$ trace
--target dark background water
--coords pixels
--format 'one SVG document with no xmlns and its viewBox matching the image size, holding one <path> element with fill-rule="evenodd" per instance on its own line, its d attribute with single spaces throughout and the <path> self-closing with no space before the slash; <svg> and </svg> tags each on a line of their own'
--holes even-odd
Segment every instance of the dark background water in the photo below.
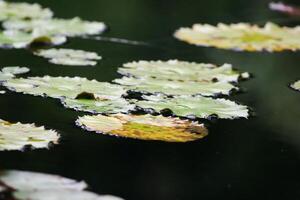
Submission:
<svg viewBox="0 0 300 200">
<path fill-rule="evenodd" d="M 232 99 L 252 107 L 257 115 L 247 120 L 231 120 L 218 121 L 210 126 L 210 133 L 205 139 L 194 142 L 180 144 L 117 138 L 89 133 L 73 125 L 76 118 L 85 114 L 63 108 L 57 100 L 18 94 L 10 92 L 0 96 L 0 115 L 2 119 L 27 123 L 31 122 L 58 130 L 62 137 L 62 143 L 49 150 L 40 150 L 21 152 L 0 152 L 0 164 L 2 168 L 36 171 L 57 174 L 80 180 L 85 180 L 90 186 L 90 190 L 103 194 L 111 194 L 120 196 L 128 200 L 180 200 L 209 199 L 290 199 L 300 199 L 300 128 L 299 124 L 300 114 L 300 93 L 288 88 L 288 84 L 300 78 L 300 52 L 264 53 L 255 53 L 239 52 L 197 47 L 180 42 L 171 37 L 174 30 L 182 26 L 189 26 L 196 22 L 216 24 L 218 22 L 233 23 L 242 21 L 263 24 L 267 21 L 273 21 L 283 25 L 297 25 L 300 21 L 268 10 L 268 1 L 256 0 L 249 1 L 231 0 L 212 0 L 208 1 L 192 0 L 126 0 L 65 0 L 61 1 L 43 0 L 42 5 L 51 7 L 57 17 L 69 18 L 79 15 L 82 19 L 105 21 L 111 29 L 102 36 L 115 37 L 148 42 L 152 46 L 138 46 L 91 40 L 72 39 L 62 47 L 96 51 L 105 58 L 95 67 L 81 67 L 59 66 L 50 64 L 44 59 L 34 56 L 27 50 L 0 50 L 0 66 L 18 65 L 30 67 L 32 76 L 50 75 L 55 76 L 79 76 L 96 79 L 100 81 L 110 81 L 119 76 L 116 71 L 122 63 L 137 60 L 177 59 L 191 61 L 217 63 L 215 64 L 232 63 L 238 70 L 251 72 L 255 77 L 240 84 L 247 92 L 233 96 Z"/>
</svg>

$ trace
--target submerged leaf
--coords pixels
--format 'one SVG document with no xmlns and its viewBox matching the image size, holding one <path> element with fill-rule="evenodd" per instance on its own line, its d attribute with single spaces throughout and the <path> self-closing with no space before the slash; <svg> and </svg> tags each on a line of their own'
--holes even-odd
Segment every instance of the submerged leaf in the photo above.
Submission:
<svg viewBox="0 0 300 200">
<path fill-rule="evenodd" d="M 20 150 L 25 146 L 30 145 L 35 148 L 47 148 L 50 142 L 55 144 L 58 143 L 59 136 L 58 135 L 55 131 L 51 130 L 45 130 L 44 127 L 37 127 L 33 124 L 28 124 L 14 123 L 14 124 L 6 121 L 0 120 L 0 151 L 7 150 Z"/>
<path fill-rule="evenodd" d="M 15 19 L 45 19 L 50 18 L 54 15 L 53 14 L 51 10 L 47 8 L 43 8 L 38 4 L 20 3 L 16 3 L 4 1 L 0 1 L 0 20 Z"/>
<path fill-rule="evenodd" d="M 193 95 L 200 94 L 204 96 L 213 96 L 217 94 L 229 95 L 230 91 L 234 89 L 238 90 L 238 88 L 229 83 L 225 82 L 189 82 L 166 80 L 162 80 L 150 78 L 140 78 L 128 77 L 124 77 L 121 79 L 117 79 L 113 81 L 127 87 L 128 89 L 133 90 L 149 93 L 162 93 L 168 95 Z"/>
<path fill-rule="evenodd" d="M 294 83 L 290 85 L 293 89 L 300 91 L 300 80 L 299 80 Z"/>
<path fill-rule="evenodd" d="M 43 35 L 53 35 L 74 36 L 91 35 L 98 34 L 102 33 L 106 28 L 105 24 L 101 22 L 91 22 L 82 20 L 77 17 L 72 19 L 60 19 L 56 18 L 52 19 L 47 19 L 25 20 L 11 20 L 5 21 L 3 25 L 5 29 L 12 30 L 17 30 L 28 31 L 36 34 Z"/>
<path fill-rule="evenodd" d="M 203 124 L 199 124 L 195 122 L 190 122 L 186 120 L 181 120 L 178 118 L 172 118 L 160 116 L 142 115 L 134 115 L 116 114 L 106 116 L 102 115 L 90 116 L 85 116 L 81 117 L 76 121 L 77 125 L 81 126 L 90 131 L 105 133 L 111 134 L 117 136 L 146 140 L 157 140 L 169 142 L 186 142 L 195 140 L 200 139 L 207 135 L 207 131 Z"/>
<path fill-rule="evenodd" d="M 66 49 L 56 49 L 52 48 L 54 49 L 40 50 L 38 51 L 34 54 L 46 58 L 50 58 L 49 62 L 54 63 L 52 64 L 71 65 L 83 65 L 81 66 L 88 65 L 96 65 L 96 60 L 100 60 L 101 58 L 97 53 L 80 50 Z"/>
<path fill-rule="evenodd" d="M 124 75 L 131 75 L 137 77 L 148 77 L 165 80 L 190 81 L 200 82 L 207 81 L 217 80 L 221 82 L 237 82 L 241 74 L 233 70 L 231 65 L 227 64 L 217 67 L 216 65 L 210 64 L 187 62 L 175 60 L 170 60 L 168 61 L 141 61 L 128 63 L 124 64 L 122 68 L 119 68 L 118 72 Z"/>
<path fill-rule="evenodd" d="M 226 49 L 230 49 L 252 51 L 259 51 L 266 50 L 271 52 L 273 51 L 292 50 L 294 51 L 300 49 L 300 27 L 298 26 L 293 28 L 287 27 L 281 27 L 275 24 L 268 22 L 264 27 L 260 27 L 256 25 L 252 25 L 244 23 L 233 24 L 229 25 L 223 24 L 219 24 L 216 26 L 205 24 L 196 24 L 191 28 L 181 28 L 175 32 L 175 37 L 179 39 L 187 42 L 191 44 L 199 45 L 204 46 L 209 46 Z"/>
<path fill-rule="evenodd" d="M 78 182 L 78 181 L 66 178 L 60 176 L 41 173 L 13 170 L 0 171 L 0 183 L 2 183 L 0 191 L 1 192 L 9 193 L 11 197 L 4 198 L 4 200 L 14 199 L 23 200 L 62 200 L 62 199 L 67 200 L 107 200 L 122 200 L 121 198 L 109 195 L 99 195 L 91 192 L 85 191 L 87 185 L 84 181 Z"/>
<path fill-rule="evenodd" d="M 193 116 L 200 118 L 208 118 L 213 115 L 215 115 L 222 119 L 247 118 L 248 116 L 248 110 L 246 106 L 236 104 L 236 103 L 229 100 L 223 99 L 216 99 L 205 97 L 199 96 L 195 97 L 187 96 L 180 96 L 172 98 L 168 98 L 158 95 L 156 96 L 144 96 L 146 100 L 142 101 L 133 101 L 136 105 L 144 109 L 153 109 L 158 112 L 159 112 L 165 109 L 170 109 L 175 115 L 184 117 Z"/>
</svg>

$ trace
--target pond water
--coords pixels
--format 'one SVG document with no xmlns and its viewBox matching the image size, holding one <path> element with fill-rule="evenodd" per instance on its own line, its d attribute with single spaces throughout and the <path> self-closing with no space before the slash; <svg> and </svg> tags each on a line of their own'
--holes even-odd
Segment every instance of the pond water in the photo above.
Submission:
<svg viewBox="0 0 300 200">
<path fill-rule="evenodd" d="M 171 36 L 178 27 L 189 26 L 198 22 L 215 24 L 219 22 L 229 23 L 248 22 L 263 24 L 268 21 L 273 21 L 282 25 L 298 25 L 300 21 L 268 10 L 268 1 L 246 1 L 231 0 L 225 1 L 167 0 L 163 1 L 153 0 L 130 0 L 126 1 L 116 0 L 71 0 L 57 1 L 45 0 L 40 3 L 51 8 L 57 17 L 68 18 L 79 16 L 84 19 L 103 21 L 111 28 L 102 37 L 114 37 L 145 42 L 149 45 L 133 45 L 76 38 L 61 47 L 95 51 L 104 58 L 94 67 L 61 66 L 48 63 L 46 59 L 34 56 L 28 50 L 0 50 L 0 66 L 26 66 L 31 69 L 30 76 L 80 76 L 101 81 L 110 81 L 119 77 L 117 70 L 123 63 L 135 60 L 164 60 L 173 59 L 220 64 L 229 63 L 241 71 L 249 71 L 254 77 L 241 83 L 245 92 L 229 98 L 250 106 L 256 114 L 248 120 L 220 120 L 211 124 L 209 135 L 202 140 L 181 144 L 119 138 L 89 133 L 75 126 L 74 121 L 85 113 L 64 109 L 58 100 L 8 92 L 0 98 L 0 115 L 2 119 L 27 123 L 33 122 L 59 131 L 62 136 L 61 144 L 49 150 L 40 150 L 21 152 L 0 152 L 0 168 L 26 170 L 57 174 L 79 180 L 85 180 L 90 186 L 90 190 L 102 194 L 112 194 L 130 200 L 169 200 L 220 199 L 300 199 L 300 128 L 299 124 L 300 114 L 300 93 L 289 89 L 288 84 L 300 78 L 300 52 L 262 53 L 239 52 L 197 47 L 178 41 Z"/>
</svg>

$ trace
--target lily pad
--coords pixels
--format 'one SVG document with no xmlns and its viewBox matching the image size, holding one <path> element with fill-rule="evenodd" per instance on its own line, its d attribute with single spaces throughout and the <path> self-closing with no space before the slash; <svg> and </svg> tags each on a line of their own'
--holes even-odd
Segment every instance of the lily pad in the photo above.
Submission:
<svg viewBox="0 0 300 200">
<path fill-rule="evenodd" d="M 162 93 L 168 95 L 193 95 L 200 94 L 204 96 L 213 96 L 217 94 L 229 95 L 230 91 L 234 90 L 238 90 L 238 88 L 229 83 L 225 82 L 193 82 L 165 80 L 161 80 L 152 78 L 147 78 L 124 77 L 113 81 L 127 87 L 128 89 L 133 90 L 149 93 Z"/>
<path fill-rule="evenodd" d="M 59 45 L 65 42 L 66 42 L 66 37 L 62 36 L 52 36 L 36 34 L 33 34 L 17 30 L 5 30 L 7 31 L 0 32 L 0 47 L 3 48 L 25 48 L 32 44 L 37 43 L 56 45 Z"/>
<path fill-rule="evenodd" d="M 260 51 L 264 50 L 272 52 L 273 51 L 291 50 L 294 51 L 300 49 L 300 27 L 298 26 L 292 28 L 290 27 L 281 27 L 273 23 L 268 22 L 264 27 L 260 27 L 256 25 L 252 25 L 245 23 L 232 24 L 228 25 L 224 24 L 219 24 L 216 26 L 205 24 L 196 24 L 191 28 L 181 28 L 175 32 L 175 37 L 183 41 L 196 45 L 216 47 L 218 48 L 251 51 Z"/>
<path fill-rule="evenodd" d="M 248 75 L 246 74 L 241 74 L 234 70 L 230 64 L 225 64 L 221 66 L 217 67 L 216 65 L 210 64 L 199 63 L 174 60 L 167 61 L 141 61 L 128 63 L 124 64 L 122 68 L 119 68 L 118 72 L 124 75 L 131 75 L 137 77 L 150 77 L 158 79 L 168 80 L 187 81 L 192 81 L 199 82 L 217 80 L 221 82 L 237 82 L 239 77 Z"/>
<path fill-rule="evenodd" d="M 65 107 L 72 108 L 76 110 L 85 111 L 95 113 L 109 113 L 126 112 L 134 107 L 131 105 L 126 100 L 122 98 L 122 95 L 126 93 L 126 90 L 121 86 L 104 82 L 99 82 L 95 80 L 89 80 L 85 78 L 75 77 L 55 77 L 45 76 L 43 77 L 34 77 L 14 79 L 9 80 L 2 84 L 12 91 L 20 92 L 25 94 L 29 94 L 37 96 L 46 96 L 54 98 L 60 98 Z"/>
<path fill-rule="evenodd" d="M 95 22 L 85 21 L 77 17 L 71 19 L 60 19 L 56 18 L 52 19 L 47 19 L 25 20 L 8 20 L 3 23 L 4 28 L 10 30 L 20 30 L 34 33 L 40 35 L 55 35 L 72 36 L 93 35 L 102 33 L 106 28 L 105 24 L 101 22 Z"/>
<path fill-rule="evenodd" d="M 14 78 L 16 74 L 17 75 L 27 73 L 31 70 L 30 69 L 26 67 L 20 67 L 16 66 L 14 67 L 6 67 L 2 68 L 2 70 L 0 72 L 0 82 L 8 80 Z"/>
<path fill-rule="evenodd" d="M 109 195 L 100 195 L 84 190 L 87 188 L 87 184 L 83 181 L 79 182 L 75 180 L 66 178 L 60 176 L 33 172 L 13 170 L 6 170 L 0 172 L 0 181 L 2 189 L 1 188 L 0 192 L 5 193 L 4 200 L 14 199 L 21 200 L 60 200 L 64 199 L 81 200 L 122 200 L 121 198 Z"/>
<path fill-rule="evenodd" d="M 58 135 L 55 131 L 51 130 L 45 130 L 44 127 L 37 127 L 33 124 L 12 123 L 2 120 L 0 120 L 0 151 L 7 150 L 21 150 L 26 146 L 30 145 L 35 148 L 47 148 L 50 142 L 55 144 L 58 143 L 59 136 Z"/>
<path fill-rule="evenodd" d="M 296 90 L 300 91 L 300 80 L 297 81 L 289 86 L 292 86 L 290 87 Z"/>
<path fill-rule="evenodd" d="M 90 116 L 86 116 L 80 117 L 76 122 L 76 124 L 88 130 L 118 136 L 138 139 L 145 140 L 157 140 L 169 142 L 186 142 L 195 140 L 200 139 L 207 135 L 207 130 L 203 124 L 199 124 L 195 122 L 190 122 L 186 120 L 182 120 L 178 118 L 173 118 L 160 116 L 142 115 L 134 115 L 116 114 L 106 116 L 102 115 Z"/>
<path fill-rule="evenodd" d="M 39 4 L 35 3 L 36 4 L 22 3 L 16 3 L 4 1 L 0 1 L 0 19 L 1 21 L 9 19 L 42 19 L 51 18 L 53 15 L 52 11 L 48 8 L 42 8 Z"/>
<path fill-rule="evenodd" d="M 249 112 L 247 106 L 239 105 L 232 101 L 220 98 L 219 99 L 215 99 L 207 97 L 198 96 L 194 97 L 188 96 L 180 96 L 172 98 L 168 98 L 164 96 L 160 95 L 153 95 L 151 96 L 144 96 L 145 100 L 139 101 L 133 101 L 136 105 L 144 109 L 153 109 L 157 112 L 167 109 L 171 110 L 175 115 L 183 117 L 188 117 L 193 116 L 199 118 L 211 118 L 209 117 L 215 115 L 219 118 L 224 119 L 247 118 L 249 114 L 247 113 Z"/>
<path fill-rule="evenodd" d="M 66 49 L 56 49 L 52 48 L 54 49 L 40 50 L 36 52 L 35 51 L 35 55 L 41 56 L 45 58 L 50 58 L 49 62 L 54 63 L 52 64 L 69 65 L 77 65 L 81 66 L 88 65 L 92 65 L 92 66 L 97 64 L 96 60 L 100 60 L 102 58 L 97 53 L 80 50 Z"/>
</svg>

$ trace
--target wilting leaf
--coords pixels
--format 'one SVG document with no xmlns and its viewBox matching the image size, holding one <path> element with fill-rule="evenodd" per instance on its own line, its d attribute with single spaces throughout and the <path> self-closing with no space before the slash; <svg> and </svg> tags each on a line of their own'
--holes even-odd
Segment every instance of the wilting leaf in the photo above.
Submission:
<svg viewBox="0 0 300 200">
<path fill-rule="evenodd" d="M 55 131 L 51 130 L 45 130 L 44 127 L 37 127 L 33 124 L 10 123 L 6 121 L 0 120 L 0 151 L 7 150 L 20 150 L 25 146 L 30 145 L 35 148 L 47 148 L 50 142 L 56 144 L 58 141 L 59 136 L 58 135 Z"/>
<path fill-rule="evenodd" d="M 5 81 L 11 79 L 15 77 L 15 75 L 27 73 L 30 71 L 29 68 L 25 67 L 21 67 L 15 66 L 17 67 L 6 67 L 2 68 L 2 70 L 0 72 L 0 82 L 3 81 Z"/>
<path fill-rule="evenodd" d="M 96 60 L 100 60 L 101 58 L 97 53 L 80 50 L 66 49 L 56 49 L 52 48 L 54 49 L 40 50 L 38 51 L 34 54 L 46 58 L 50 58 L 49 62 L 54 63 L 52 64 L 71 65 L 83 65 L 81 66 L 88 65 L 96 65 Z"/>
<path fill-rule="evenodd" d="M 198 96 L 196 97 L 186 96 L 182 96 L 171 98 L 167 98 L 163 96 L 158 95 L 154 96 L 144 96 L 146 100 L 142 101 L 134 101 L 136 105 L 142 108 L 147 109 L 153 109 L 157 112 L 167 109 L 171 110 L 175 115 L 184 117 L 193 116 L 200 118 L 208 118 L 213 115 L 215 115 L 222 119 L 247 118 L 248 116 L 248 110 L 246 106 L 236 104 L 236 103 L 229 100 L 223 99 L 215 99 L 207 97 Z"/>
<path fill-rule="evenodd" d="M 248 73 L 240 74 L 232 69 L 232 66 L 228 64 L 225 64 L 219 67 L 212 64 L 197 63 L 191 62 L 187 62 L 175 60 L 170 60 L 168 61 L 141 61 L 124 64 L 122 68 L 119 68 L 118 72 L 124 75 L 131 75 L 137 77 L 148 77 L 165 80 L 189 81 L 193 81 L 198 82 L 208 81 L 233 82 L 237 82 L 239 77 L 248 75 Z"/>
<path fill-rule="evenodd" d="M 293 89 L 300 91 L 300 80 L 299 80 L 294 83 L 290 85 Z"/>
<path fill-rule="evenodd" d="M 238 90 L 238 88 L 229 83 L 225 82 L 199 82 L 183 81 L 161 80 L 147 77 L 147 78 L 124 77 L 121 79 L 117 79 L 113 81 L 127 87 L 128 89 L 133 90 L 149 93 L 161 93 L 169 95 L 191 95 L 200 94 L 204 96 L 213 96 L 217 94 L 229 95 L 230 91 L 234 89 Z"/>
<path fill-rule="evenodd" d="M 74 200 L 122 200 L 121 198 L 109 195 L 99 195 L 91 192 L 85 191 L 87 185 L 84 181 L 78 182 L 71 179 L 65 178 L 60 176 L 41 173 L 13 170 L 0 171 L 0 179 L 1 187 L 0 192 L 7 194 L 3 196 L 4 200 L 16 199 L 21 200 Z"/>
<path fill-rule="evenodd" d="M 219 24 L 216 26 L 205 24 L 196 24 L 191 28 L 181 28 L 175 32 L 175 37 L 179 39 L 187 42 L 192 44 L 204 46 L 209 46 L 226 49 L 230 49 L 252 51 L 259 51 L 266 50 L 271 52 L 273 51 L 292 50 L 294 51 L 300 49 L 300 27 L 288 28 L 290 27 L 281 27 L 275 24 L 271 23 L 267 23 L 264 27 L 260 27 L 256 25 L 252 25 L 244 23 L 237 24 L 230 24 L 232 25 Z"/>
<path fill-rule="evenodd" d="M 25 20 L 10 20 L 6 21 L 3 25 L 5 29 L 12 30 L 17 30 L 28 31 L 40 35 L 53 35 L 74 36 L 91 35 L 98 34 L 102 33 L 106 28 L 105 24 L 101 22 L 91 22 L 82 20 L 77 17 L 72 19 L 56 19 L 58 18 L 51 19 L 47 19 Z"/>
<path fill-rule="evenodd" d="M 110 134 L 117 136 L 126 137 L 145 140 L 159 140 L 169 142 L 186 142 L 195 140 L 200 139 L 207 135 L 207 131 L 203 124 L 199 124 L 195 122 L 190 122 L 186 120 L 182 120 L 178 118 L 173 118 L 160 116 L 142 115 L 134 115 L 116 114 L 106 116 L 102 115 L 90 116 L 86 116 L 80 117 L 76 122 L 78 125 L 90 131 L 92 131 Z"/>
<path fill-rule="evenodd" d="M 281 2 L 272 2 L 270 3 L 269 4 L 269 8 L 272 10 L 288 14 L 294 16 L 300 16 L 300 8 L 295 6 L 288 5 Z"/>
<path fill-rule="evenodd" d="M 59 98 L 66 107 L 72 108 L 76 110 L 99 113 L 108 113 L 125 112 L 132 108 L 133 106 L 123 99 L 122 95 L 126 93 L 126 90 L 121 86 L 104 82 L 99 82 L 95 80 L 89 80 L 85 78 L 75 77 L 55 77 L 46 76 L 42 77 L 34 77 L 14 79 L 9 80 L 2 84 L 12 91 L 20 92 L 37 96 L 46 96 L 54 98 Z"/>
<path fill-rule="evenodd" d="M 45 44 L 58 45 L 64 43 L 67 39 L 63 36 L 52 36 L 33 34 L 27 33 L 22 31 L 14 30 L 5 30 L 7 31 L 0 32 L 0 47 L 5 48 L 24 48 L 34 43 L 39 43 Z"/>
<path fill-rule="evenodd" d="M 47 8 L 42 8 L 39 4 L 19 3 L 5 2 L 7 1 L 0 1 L 0 20 L 15 19 L 42 19 L 51 18 L 53 14 L 51 10 Z"/>
</svg>

